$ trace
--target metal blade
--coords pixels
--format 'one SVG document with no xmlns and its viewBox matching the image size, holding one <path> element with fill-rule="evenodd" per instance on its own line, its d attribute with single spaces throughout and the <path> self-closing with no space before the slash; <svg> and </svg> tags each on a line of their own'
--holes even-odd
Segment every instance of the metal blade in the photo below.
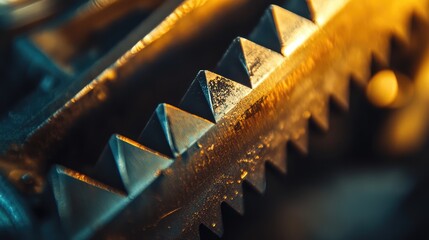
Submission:
<svg viewBox="0 0 429 240">
<path fill-rule="evenodd" d="M 388 42 L 394 32 L 391 26 L 400 25 L 406 28 L 407 20 L 419 7 L 427 6 L 429 1 L 416 0 L 364 1 L 353 0 L 343 1 L 327 1 L 311 0 L 310 4 L 314 18 L 320 29 L 316 31 L 313 24 L 287 13 L 288 17 L 304 23 L 296 26 L 305 30 L 283 27 L 279 19 L 273 34 L 273 22 L 264 17 L 258 27 L 270 28 L 272 39 L 260 41 L 267 43 L 278 42 L 267 47 L 276 48 L 280 46 L 286 57 L 243 38 L 237 38 L 224 55 L 217 68 L 218 73 L 237 82 L 228 84 L 241 95 L 236 99 L 230 91 L 225 95 L 227 103 L 220 102 L 218 96 L 224 96 L 221 88 L 211 87 L 207 79 L 213 79 L 205 72 L 200 72 L 182 102 L 182 106 L 199 117 L 166 105 L 157 108 L 138 141 L 171 157 L 176 156 L 174 163 L 166 170 L 164 175 L 140 194 L 134 196 L 126 206 L 99 231 L 94 232 L 94 237 L 114 236 L 128 238 L 196 238 L 201 222 L 221 236 L 222 231 L 219 207 L 222 202 L 228 203 L 242 213 L 241 183 L 246 180 L 262 192 L 265 186 L 264 168 L 267 160 L 285 172 L 285 146 L 290 141 L 305 153 L 307 144 L 308 120 L 312 116 L 323 128 L 327 128 L 328 98 L 333 95 L 343 105 L 347 105 L 347 89 L 350 74 L 357 75 L 361 84 L 365 84 L 368 76 L 372 53 L 382 45 Z M 378 23 L 363 28 L 355 29 L 363 22 L 369 21 Z M 66 190 L 62 194 L 69 196 L 75 190 Z M 216 100 L 223 107 L 215 111 Z M 230 82 L 219 76 L 219 82 Z M 259 28 L 254 35 L 265 32 Z M 288 39 L 288 32 L 294 35 Z M 248 91 L 238 83 L 247 86 Z M 388 54 L 381 50 L 380 55 Z M 296 34 L 304 31 L 306 35 Z M 213 127 L 211 122 L 217 122 Z M 91 221 L 99 220 L 94 217 Z"/>
</svg>

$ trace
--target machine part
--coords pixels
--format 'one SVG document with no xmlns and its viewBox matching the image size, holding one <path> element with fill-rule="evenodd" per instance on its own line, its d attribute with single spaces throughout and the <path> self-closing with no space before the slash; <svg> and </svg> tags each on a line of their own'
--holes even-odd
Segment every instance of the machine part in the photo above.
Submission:
<svg viewBox="0 0 429 240">
<path fill-rule="evenodd" d="M 54 0 L 5 0 L 0 2 L 0 29 L 11 28 L 16 28 L 33 23 L 48 17 L 54 14 L 58 10 L 60 1 Z"/>
<path fill-rule="evenodd" d="M 35 228 L 34 221 L 34 217 L 31 212 L 25 201 L 19 195 L 10 183 L 2 176 L 0 176 L 0 235 L 2 238 L 17 239 L 35 239 L 38 233 Z"/>
<path fill-rule="evenodd" d="M 307 138 L 307 122 L 311 117 L 323 130 L 328 128 L 328 100 L 330 96 L 346 109 L 350 74 L 354 76 L 360 84 L 365 85 L 370 74 L 369 67 L 373 53 L 380 63 L 387 64 L 390 37 L 394 35 L 407 42 L 408 21 L 413 14 L 427 20 L 428 1 L 356 1 L 352 0 L 334 1 L 310 0 L 309 4 L 313 22 L 277 6 L 271 6 L 248 40 L 244 38 L 237 38 L 226 52 L 214 73 L 209 71 L 201 71 L 183 98 L 179 108 L 166 104 L 160 104 L 136 142 L 120 136 L 113 137 L 92 173 L 85 175 L 60 167 L 55 168 L 50 175 L 50 197 L 57 202 L 54 210 L 65 233 L 72 238 L 165 238 L 197 239 L 200 222 L 219 235 L 223 232 L 220 205 L 224 201 L 238 212 L 243 213 L 242 192 L 242 182 L 247 181 L 262 193 L 265 188 L 265 161 L 271 163 L 282 172 L 286 172 L 285 149 L 286 143 L 295 145 L 301 152 L 306 152 Z M 356 27 L 365 20 L 373 23 L 357 31 Z M 84 196 L 92 196 L 85 202 Z"/>
<path fill-rule="evenodd" d="M 198 238 L 200 223 L 219 235 L 223 232 L 220 206 L 224 202 L 240 213 L 244 212 L 242 186 L 243 180 L 262 193 L 265 189 L 265 162 L 274 165 L 281 173 L 286 171 L 286 159 L 285 144 L 292 145 L 302 152 L 307 152 L 308 120 L 312 119 L 324 130 L 328 129 L 328 100 L 333 97 L 337 103 L 347 109 L 349 80 L 351 75 L 362 85 L 366 85 L 373 54 L 381 64 L 387 64 L 390 38 L 395 36 L 408 43 L 408 24 L 412 15 L 427 20 L 428 2 L 419 0 L 378 2 L 350 0 L 334 1 L 308 0 L 312 20 L 306 19 L 308 11 L 302 11 L 300 16 L 274 5 L 269 8 L 249 37 L 235 39 L 214 71 L 200 71 L 183 98 L 178 108 L 168 104 L 159 104 L 140 136 L 134 141 L 119 135 L 112 135 L 95 167 L 82 173 L 56 165 L 50 172 L 43 200 L 51 215 L 43 217 L 40 226 L 42 238 L 150 238 Z M 208 1 L 185 1 L 179 5 L 164 5 L 164 12 L 170 15 L 112 65 L 111 56 L 123 54 L 117 49 L 103 63 L 91 69 L 100 77 L 93 81 L 93 74 L 85 75 L 62 94 L 47 101 L 37 102 L 41 105 L 54 99 L 54 103 L 33 117 L 34 111 L 26 110 L 22 116 L 9 115 L 15 122 L 7 124 L 3 146 L 7 147 L 19 134 L 22 145 L 17 145 L 2 159 L 1 167 L 11 181 L 21 188 L 27 187 L 29 192 L 39 192 L 43 184 L 43 170 L 52 163 L 45 162 L 47 149 L 55 149 L 55 139 L 61 139 L 82 114 L 98 108 L 111 94 L 102 86 L 127 80 L 121 76 L 134 74 L 147 56 L 150 46 L 172 42 L 167 32 L 179 31 L 195 20 L 191 15 L 197 13 L 218 13 L 232 2 Z M 9 230 L 14 228 L 26 234 L 33 231 L 32 219 L 25 206 L 8 187 L 0 184 L 0 193 L 7 197 L 2 206 L 8 206 L 15 201 L 19 207 L 15 209 L 5 209 L 1 212 L 2 224 Z M 393 183 L 402 184 L 399 196 L 408 191 L 408 175 L 393 175 Z M 24 122 L 29 123 L 23 128 L 17 129 L 9 136 L 9 131 Z M 207 15 L 201 23 L 213 21 L 217 16 Z M 374 23 L 363 29 L 357 27 L 364 21 Z M 48 77 L 41 85 L 49 87 L 51 81 Z M 117 48 L 127 50 L 131 41 Z M 290 1 L 284 7 L 294 6 Z"/>
<path fill-rule="evenodd" d="M 152 73 L 154 68 L 159 68 L 160 62 L 164 63 L 171 59 L 171 54 L 183 51 L 186 47 L 203 40 L 207 41 L 223 32 L 225 26 L 233 27 L 246 20 L 248 15 L 258 15 L 267 4 L 265 0 L 256 2 L 248 0 L 232 1 L 227 0 L 215 1 L 178 0 L 166 2 L 158 8 L 138 27 L 90 68 L 74 78 L 53 77 L 42 70 L 40 85 L 4 115 L 0 125 L 0 150 L 4 153 L 1 157 L 0 166 L 4 175 L 9 176 L 10 172 L 17 168 L 32 174 L 36 178 L 33 192 L 40 192 L 48 169 L 54 162 L 66 162 L 72 159 L 83 159 L 82 162 L 91 163 L 103 148 L 103 144 L 115 130 L 108 124 L 116 119 L 96 121 L 93 119 L 103 119 L 112 108 L 118 111 L 118 106 L 128 114 L 133 114 L 133 123 L 116 124 L 120 126 L 128 126 L 124 133 L 142 125 L 139 115 L 152 111 L 134 107 L 142 100 L 149 109 L 151 101 L 160 102 L 162 98 L 137 99 L 131 104 L 118 96 L 127 95 L 141 96 L 146 91 L 150 92 L 154 84 L 163 84 L 173 86 L 167 77 L 154 77 Z M 62 149 L 73 145 L 89 147 L 66 149 L 70 152 L 81 151 L 79 156 L 73 156 L 63 161 L 64 155 Z M 94 130 L 95 141 L 88 136 L 81 138 L 75 129 L 84 126 L 78 133 L 83 134 L 90 130 Z M 181 87 L 176 83 L 173 88 L 164 86 L 162 97 Z M 250 10 L 243 13 L 244 19 L 236 18 L 234 14 L 242 8 Z M 14 179 L 10 179 L 18 188 L 29 189 Z M 223 35 L 225 44 L 229 43 L 231 32 Z M 185 58 L 181 63 L 185 66 L 191 65 Z M 8 89 L 12 93 L 8 87 L 1 87 L 0 91 Z M 186 89 L 187 83 L 182 83 L 182 88 Z M 0 94 L 2 98 L 10 93 Z M 52 65 L 41 62 L 43 66 Z M 199 69 L 193 63 L 192 68 Z M 47 59 L 43 55 L 40 59 Z M 194 24 L 197 19 L 199 24 Z M 189 77 L 194 73 L 189 72 Z M 33 56 L 39 56 L 39 52 Z M 176 95 L 182 95 L 179 91 Z M 71 145 L 69 141 L 76 143 Z M 88 141 L 87 145 L 82 141 Z M 51 58 L 48 62 L 53 63 Z"/>
</svg>

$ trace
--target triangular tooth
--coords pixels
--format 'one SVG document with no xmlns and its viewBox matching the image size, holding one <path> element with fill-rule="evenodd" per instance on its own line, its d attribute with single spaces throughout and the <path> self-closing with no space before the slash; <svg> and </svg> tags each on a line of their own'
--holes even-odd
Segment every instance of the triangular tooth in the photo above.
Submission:
<svg viewBox="0 0 429 240">
<path fill-rule="evenodd" d="M 189 113 L 168 104 L 159 104 L 142 133 L 139 139 L 139 142 L 155 150 L 172 157 L 183 153 L 214 125 L 212 122 L 195 115 Z"/>
<path fill-rule="evenodd" d="M 204 225 L 214 233 L 218 236 L 221 237 L 223 234 L 224 230 L 222 216 L 221 205 L 220 203 L 218 204 L 213 204 L 207 214 L 202 217 L 201 223 Z"/>
<path fill-rule="evenodd" d="M 349 108 L 349 96 L 350 76 L 347 74 L 343 72 L 331 71 L 332 75 L 329 75 L 329 77 L 335 78 L 335 84 L 332 85 L 328 90 L 330 98 L 334 101 L 337 106 L 344 110 L 348 110 Z"/>
<path fill-rule="evenodd" d="M 210 95 L 210 91 L 207 82 L 207 71 L 200 71 L 195 78 L 188 89 L 181 101 L 179 105 L 180 108 L 191 113 L 199 116 L 215 123 L 217 118 L 214 116 L 213 105 Z"/>
<path fill-rule="evenodd" d="M 267 9 L 257 25 L 249 36 L 249 40 L 250 40 L 260 45 L 270 49 L 279 53 L 281 53 L 282 46 L 281 41 L 282 40 L 278 33 L 275 18 L 273 11 L 273 5 L 268 9 Z"/>
<path fill-rule="evenodd" d="M 267 162 L 271 164 L 278 170 L 282 173 L 285 174 L 287 170 L 286 157 L 287 153 L 286 148 L 286 144 L 282 144 L 272 149 L 268 155 Z"/>
<path fill-rule="evenodd" d="M 238 82 L 246 86 L 253 88 L 259 84 L 277 68 L 284 60 L 283 56 L 271 50 L 254 43 L 246 39 L 240 37 L 235 39 L 217 66 L 217 72 L 222 75 L 228 78 Z"/>
<path fill-rule="evenodd" d="M 328 99 L 323 97 L 322 97 L 318 103 L 317 107 L 313 106 L 311 109 L 311 117 L 312 119 L 321 129 L 322 130 L 326 132 L 329 128 L 329 112 Z"/>
<path fill-rule="evenodd" d="M 330 96 L 333 103 L 335 103 L 335 106 L 339 107 L 341 109 L 347 111 L 349 108 L 349 91 L 348 89 L 346 90 L 340 90 L 331 94 Z"/>
<path fill-rule="evenodd" d="M 162 110 L 161 110 L 159 105 L 150 118 L 138 139 L 138 142 L 154 150 L 166 155 L 170 157 L 175 157 L 174 151 L 171 146 L 172 144 L 171 139 L 169 139 L 170 135 L 167 126 L 167 135 L 165 129 L 166 124 L 168 127 L 168 122 L 165 117 Z"/>
<path fill-rule="evenodd" d="M 244 206 L 243 193 L 242 186 L 241 184 L 236 187 L 234 195 L 229 197 L 225 196 L 224 202 L 241 215 L 243 215 L 245 211 Z"/>
<path fill-rule="evenodd" d="M 183 98 L 179 107 L 184 110 L 214 122 L 218 121 L 227 113 L 245 96 L 251 91 L 251 89 L 241 84 L 209 71 L 200 71 Z"/>
<path fill-rule="evenodd" d="M 110 139 L 94 169 L 94 173 L 92 176 L 96 179 L 115 188 L 123 190 L 132 195 L 136 194 L 142 191 L 158 177 L 161 171 L 170 166 L 174 161 L 153 151 L 131 140 L 119 135 L 113 135 Z"/>
<path fill-rule="evenodd" d="M 290 140 L 295 147 L 303 154 L 307 154 L 308 150 L 308 120 L 306 119 L 301 119 L 298 123 L 295 130 L 291 135 Z"/>
<path fill-rule="evenodd" d="M 404 21 L 404 23 L 400 24 L 395 24 L 391 27 L 393 27 L 393 34 L 400 42 L 406 46 L 410 46 L 411 42 L 411 34 L 409 31 L 409 27 L 408 21 Z"/>
<path fill-rule="evenodd" d="M 273 6 L 272 11 L 275 18 L 274 19 L 281 42 L 281 50 L 282 54 L 286 56 L 290 56 L 294 51 L 302 45 L 304 41 L 308 40 L 311 35 L 318 29 L 317 25 L 310 21 L 305 18 L 295 14 L 282 8 L 277 6 Z"/>
<path fill-rule="evenodd" d="M 349 60 L 349 65 L 351 73 L 354 77 L 357 82 L 362 85 L 366 85 L 366 84 L 370 77 L 371 73 L 371 68 L 370 64 L 372 59 L 371 53 L 372 54 L 370 49 L 354 49 L 354 51 L 350 51 L 349 56 L 348 54 Z"/>
<path fill-rule="evenodd" d="M 313 21 L 320 25 L 323 25 L 329 21 L 333 16 L 337 14 L 339 10 L 345 6 L 350 0 L 307 0 L 312 17 Z"/>
<path fill-rule="evenodd" d="M 285 56 L 289 56 L 307 40 L 318 28 L 315 24 L 307 19 L 275 5 L 271 5 L 262 18 L 258 25 L 250 36 L 250 40 L 261 45 L 283 54 Z"/>
<path fill-rule="evenodd" d="M 175 153 L 180 154 L 186 151 L 193 144 L 214 125 L 214 124 L 198 116 L 191 114 L 180 109 L 167 104 L 161 104 L 166 122 L 165 128 L 166 134 L 168 126 L 170 136 L 169 138 L 172 142 L 172 146 L 174 149 Z"/>
<path fill-rule="evenodd" d="M 382 44 L 381 44 L 373 49 L 372 48 L 373 57 L 378 64 L 382 66 L 389 66 L 390 61 L 391 43 L 387 41 L 386 41 L 384 45 Z"/>
<path fill-rule="evenodd" d="M 55 208 L 54 210 L 58 217 L 62 227 L 67 235 L 72 239 L 82 239 L 90 237 L 91 233 L 111 219 L 115 213 L 119 211 L 127 201 L 126 196 L 110 188 L 83 175 L 60 166 L 56 166 L 50 174 L 49 182 L 50 186 L 49 191 L 50 196 L 55 203 Z"/>
<path fill-rule="evenodd" d="M 247 175 L 247 176 L 245 179 L 249 184 L 255 188 L 258 192 L 262 194 L 265 191 L 266 187 L 265 168 L 265 162 L 262 162 L 262 164 L 258 164 L 253 172 Z M 242 175 L 243 177 L 243 172 Z"/>
</svg>

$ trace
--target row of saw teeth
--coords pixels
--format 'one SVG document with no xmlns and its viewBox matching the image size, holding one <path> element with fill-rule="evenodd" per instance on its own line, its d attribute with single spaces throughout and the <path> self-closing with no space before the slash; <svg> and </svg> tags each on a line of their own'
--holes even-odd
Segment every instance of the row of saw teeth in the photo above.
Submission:
<svg viewBox="0 0 429 240">
<path fill-rule="evenodd" d="M 336 2 L 348 2 L 344 0 L 312 0 L 307 2 L 313 15 L 313 22 L 273 4 L 266 12 L 255 29 L 250 35 L 249 40 L 242 38 L 235 39 L 219 63 L 215 73 L 208 71 L 200 71 L 184 96 L 178 108 L 167 104 L 159 104 L 136 142 L 119 135 L 113 135 L 109 141 L 91 174 L 84 175 L 57 165 L 50 174 L 49 193 L 56 203 L 54 210 L 65 234 L 74 239 L 83 239 L 88 237 L 118 213 L 136 196 L 142 193 L 151 183 L 155 181 L 162 171 L 169 167 L 177 156 L 181 155 L 221 119 L 258 85 L 298 47 L 309 37 L 333 14 L 332 9 L 326 10 L 325 5 L 341 5 Z"/>
</svg>

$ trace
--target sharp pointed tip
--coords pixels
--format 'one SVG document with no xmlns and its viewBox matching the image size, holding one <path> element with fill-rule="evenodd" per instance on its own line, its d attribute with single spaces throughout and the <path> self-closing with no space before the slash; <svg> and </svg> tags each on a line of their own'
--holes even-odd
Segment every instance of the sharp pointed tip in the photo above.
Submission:
<svg viewBox="0 0 429 240">
<path fill-rule="evenodd" d="M 390 48 L 391 44 L 390 43 L 386 43 L 386 45 L 378 47 L 378 48 L 372 50 L 372 57 L 371 59 L 372 63 L 375 63 L 379 65 L 379 66 L 383 66 L 385 67 L 389 66 L 390 58 L 390 53 L 391 49 Z"/>
<path fill-rule="evenodd" d="M 312 20 L 316 23 L 320 25 L 322 25 L 329 21 L 344 5 L 346 5 L 349 0 L 307 0 L 307 3 L 311 14 Z"/>
<path fill-rule="evenodd" d="M 267 152 L 266 159 L 266 165 L 270 165 L 280 172 L 280 173 L 285 174 L 287 169 L 286 160 L 287 153 L 286 146 L 287 146 L 284 140 L 280 140 L 270 145 L 270 147 Z"/>
<path fill-rule="evenodd" d="M 317 31 L 318 27 L 312 22 L 304 17 L 298 15 L 290 11 L 289 11 L 277 6 L 273 8 L 273 16 L 274 22 L 276 26 L 277 31 L 277 35 L 279 36 L 281 44 L 281 53 L 285 56 L 290 56 L 294 52 L 300 47 Z"/>
<path fill-rule="evenodd" d="M 165 114 L 165 109 L 163 104 L 159 104 L 150 118 L 139 137 L 138 142 L 152 149 L 170 157 L 174 157 L 175 155 L 173 150 L 171 147 L 171 140 L 168 135 L 169 130 L 165 128 L 169 126 Z"/>
<path fill-rule="evenodd" d="M 129 139 L 119 135 L 115 135 L 106 147 L 95 167 L 92 176 L 96 179 L 108 185 L 128 193 L 129 194 L 135 194 L 142 191 L 156 179 L 160 172 L 171 165 L 173 161 L 167 157 L 159 154 Z"/>
<path fill-rule="evenodd" d="M 211 122 L 196 115 L 187 112 L 175 107 L 169 105 L 167 112 L 167 115 L 171 137 L 170 137 L 173 143 L 176 154 L 182 154 L 207 132 L 214 124 Z"/>
<path fill-rule="evenodd" d="M 280 38 L 278 32 L 274 19 L 273 9 L 276 6 L 271 5 L 265 12 L 257 25 L 249 36 L 249 40 L 250 40 L 260 45 L 277 52 L 281 54 L 282 47 L 282 43 Z"/>
<path fill-rule="evenodd" d="M 360 49 L 359 51 L 357 50 L 356 49 L 354 53 L 350 53 L 348 60 L 350 71 L 351 74 L 354 80 L 359 84 L 363 86 L 367 85 L 366 84 L 369 80 L 371 74 L 371 70 L 372 52 L 370 49 Z"/>
<path fill-rule="evenodd" d="M 317 26 L 312 22 L 304 17 L 298 15 L 293 12 L 276 5 L 270 5 L 256 27 L 255 28 L 250 35 L 249 39 L 254 42 L 260 45 L 289 57 L 299 46 L 300 46 L 317 30 Z"/>
<path fill-rule="evenodd" d="M 85 175 L 60 166 L 55 166 L 50 175 L 50 179 L 49 183 L 52 191 L 50 196 L 55 203 L 55 212 L 65 233 L 72 238 L 82 237 L 86 238 L 90 236 L 96 228 L 109 220 L 113 213 L 117 211 L 120 207 L 122 202 L 126 200 L 125 196 L 103 184 L 93 180 Z"/>
<path fill-rule="evenodd" d="M 197 80 L 201 83 L 203 83 L 207 81 L 208 78 L 209 80 L 214 73 L 208 70 L 200 70 L 197 74 L 195 78 Z"/>
<path fill-rule="evenodd" d="M 318 6 L 318 0 L 306 0 L 307 5 L 309 10 L 310 16 L 312 21 L 318 24 L 321 24 L 322 22 L 322 20 L 317 18 L 319 17 L 319 14 L 323 14 L 318 12 L 323 10 L 319 10 L 317 9 L 321 7 Z"/>
<path fill-rule="evenodd" d="M 241 188 L 240 191 L 239 196 L 238 196 L 228 199 L 227 199 L 223 202 L 227 205 L 237 213 L 241 215 L 244 215 L 245 212 L 243 195 Z"/>
<path fill-rule="evenodd" d="M 242 84 L 251 88 L 252 86 L 247 66 L 243 51 L 242 43 L 244 38 L 238 37 L 234 39 L 218 64 L 216 71 L 220 74 L 228 78 L 238 82 Z"/>
<path fill-rule="evenodd" d="M 237 103 L 249 93 L 251 89 L 239 83 L 212 72 L 210 71 L 200 71 L 188 90 L 179 106 L 184 110 L 204 118 L 214 123 L 218 122 L 223 116 L 236 106 Z"/>
<path fill-rule="evenodd" d="M 308 152 L 308 125 L 307 125 L 304 127 L 299 129 L 302 129 L 302 131 L 300 130 L 292 134 L 290 141 L 292 144 L 301 154 L 306 155 Z"/>
<path fill-rule="evenodd" d="M 252 186 L 258 193 L 262 194 L 264 193 L 266 188 L 265 163 L 263 163 L 258 166 L 257 165 L 255 172 L 253 172 L 246 177 L 245 180 L 248 184 Z"/>
<path fill-rule="evenodd" d="M 401 26 L 397 26 L 397 27 L 394 31 L 394 36 L 406 47 L 412 46 L 411 45 L 411 34 L 409 31 L 408 25 L 399 25 Z"/>
<path fill-rule="evenodd" d="M 334 94 L 331 94 L 330 97 L 331 101 L 329 101 L 337 107 L 344 111 L 348 111 L 349 109 L 349 100 L 348 93 L 338 93 Z"/>
<path fill-rule="evenodd" d="M 200 70 L 197 74 L 184 96 L 180 102 L 179 107 L 185 111 L 194 114 L 214 123 L 217 121 L 214 111 L 212 101 L 207 83 L 207 79 L 211 78 L 212 72 L 205 70 Z"/>
<path fill-rule="evenodd" d="M 328 98 L 323 98 L 318 101 L 318 105 L 316 108 L 314 105 L 311 111 L 311 117 L 312 121 L 319 127 L 319 129 L 326 133 L 329 129 L 329 111 Z"/>
<path fill-rule="evenodd" d="M 50 175 L 51 176 L 53 177 L 59 174 L 65 173 L 64 172 L 66 168 L 63 166 L 59 165 L 55 165 L 51 168 Z"/>
<path fill-rule="evenodd" d="M 319 129 L 325 133 L 328 132 L 329 128 L 329 121 L 328 116 L 315 114 L 312 114 L 312 119 Z"/>
<path fill-rule="evenodd" d="M 335 70 L 331 72 L 333 74 L 328 75 L 328 77 L 334 80 L 335 84 L 331 85 L 331 87 L 327 90 L 329 98 L 329 104 L 333 105 L 334 107 L 339 108 L 342 110 L 347 111 L 349 107 L 349 99 L 350 83 L 351 79 L 349 73 L 348 75 L 348 71 L 337 71 Z"/>
<path fill-rule="evenodd" d="M 126 185 L 128 181 L 126 174 L 126 169 L 123 169 L 123 166 L 120 161 L 122 161 L 121 154 L 122 156 L 123 152 L 121 144 L 120 136 L 115 134 L 111 136 L 108 142 L 98 160 L 96 164 L 92 170 L 90 174 L 91 177 L 121 191 L 128 192 Z"/>
<path fill-rule="evenodd" d="M 226 77 L 251 88 L 254 88 L 262 82 L 276 67 L 282 63 L 284 59 L 282 55 L 244 38 L 239 37 L 234 40 L 218 65 L 216 72 Z"/>
<path fill-rule="evenodd" d="M 202 224 L 219 237 L 222 237 L 224 232 L 224 228 L 223 224 L 221 206 L 220 204 L 215 204 L 209 212 L 210 216 L 207 216 L 203 218 Z"/>
<path fill-rule="evenodd" d="M 234 81 L 217 74 L 208 71 L 206 80 L 204 88 L 208 89 L 208 94 L 210 98 L 212 105 L 212 111 L 217 122 L 226 114 L 238 104 L 251 90 L 250 88 L 246 86 Z"/>
</svg>

